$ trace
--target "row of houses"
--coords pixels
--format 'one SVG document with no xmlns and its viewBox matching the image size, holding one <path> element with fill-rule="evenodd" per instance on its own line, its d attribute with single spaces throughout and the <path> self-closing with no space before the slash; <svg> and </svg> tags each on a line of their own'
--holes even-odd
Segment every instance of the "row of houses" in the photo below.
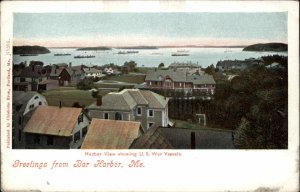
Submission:
<svg viewBox="0 0 300 192">
<path fill-rule="evenodd" d="M 48 90 L 62 86 L 75 85 L 81 80 L 87 78 L 96 78 L 101 79 L 108 75 L 121 75 L 119 71 L 109 67 L 105 68 L 102 70 L 96 67 L 86 67 L 82 65 L 78 66 L 71 66 L 71 64 L 59 63 L 61 64 L 56 64 L 44 66 L 42 64 L 38 64 L 29 66 L 22 67 L 15 65 L 13 72 L 13 90 L 20 91 L 29 91 Z"/>
<path fill-rule="evenodd" d="M 168 117 L 168 99 L 150 91 L 133 89 L 126 89 L 120 92 L 111 93 L 99 98 L 90 106 L 85 110 L 80 108 L 57 106 L 48 106 L 47 102 L 41 94 L 34 92 L 29 92 L 15 91 L 13 97 L 14 102 L 13 109 L 13 148 L 40 149 L 114 149 L 145 148 L 198 148 L 210 146 L 214 142 L 213 148 L 229 148 L 233 147 L 230 133 L 209 133 L 204 131 L 188 129 L 180 129 L 172 127 L 172 123 Z M 220 137 L 224 139 L 216 139 Z"/>
</svg>

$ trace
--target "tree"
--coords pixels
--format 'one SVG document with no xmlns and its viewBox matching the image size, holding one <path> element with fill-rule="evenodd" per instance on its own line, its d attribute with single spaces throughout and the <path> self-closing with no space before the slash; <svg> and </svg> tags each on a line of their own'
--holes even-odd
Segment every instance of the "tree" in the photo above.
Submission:
<svg viewBox="0 0 300 192">
<path fill-rule="evenodd" d="M 208 75 L 213 75 L 215 71 L 214 65 L 212 64 L 205 69 L 205 73 L 210 74 Z"/>
<path fill-rule="evenodd" d="M 134 62 L 136 61 L 130 61 L 128 62 L 126 61 L 123 66 L 128 68 L 128 72 L 132 72 L 136 70 L 137 63 Z"/>
<path fill-rule="evenodd" d="M 84 80 L 80 80 L 77 84 L 76 87 L 78 88 L 76 89 L 87 90 L 91 89 L 93 84 L 92 80 L 88 79 L 82 79 Z"/>
<path fill-rule="evenodd" d="M 160 63 L 158 66 L 158 68 L 163 68 L 164 67 L 164 63 Z"/>
</svg>

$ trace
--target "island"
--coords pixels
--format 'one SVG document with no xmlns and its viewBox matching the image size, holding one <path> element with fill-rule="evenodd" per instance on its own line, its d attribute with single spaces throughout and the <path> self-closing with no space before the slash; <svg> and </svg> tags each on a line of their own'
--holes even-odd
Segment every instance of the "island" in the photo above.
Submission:
<svg viewBox="0 0 300 192">
<path fill-rule="evenodd" d="M 77 51 L 100 51 L 111 50 L 111 48 L 109 47 L 100 46 L 98 47 L 88 47 L 78 48 Z"/>
<path fill-rule="evenodd" d="M 261 52 L 265 51 L 270 52 L 284 52 L 288 51 L 288 45 L 283 43 L 266 43 L 264 44 L 255 44 L 248 46 L 243 49 L 243 51 L 254 51 Z"/>
<path fill-rule="evenodd" d="M 117 47 L 117 49 L 158 49 L 158 47 L 154 46 L 130 46 L 126 47 Z"/>
<path fill-rule="evenodd" d="M 36 46 L 13 46 L 13 54 L 16 55 L 21 55 L 23 56 L 30 55 L 45 54 L 50 53 L 50 49 L 49 51 L 46 47 L 38 46 L 34 45 Z"/>
</svg>

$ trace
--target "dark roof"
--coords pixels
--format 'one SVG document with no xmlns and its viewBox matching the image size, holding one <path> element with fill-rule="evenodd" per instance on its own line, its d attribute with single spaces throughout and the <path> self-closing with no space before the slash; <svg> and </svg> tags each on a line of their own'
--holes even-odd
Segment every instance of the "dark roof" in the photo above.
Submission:
<svg viewBox="0 0 300 192">
<path fill-rule="evenodd" d="M 25 111 L 27 104 L 31 98 L 32 98 L 36 95 L 40 96 L 38 97 L 43 97 L 42 95 L 36 92 L 32 91 L 26 91 L 28 92 L 20 91 L 13 91 L 13 109 L 16 110 L 14 109 L 18 108 L 17 112 L 23 113 Z"/>
<path fill-rule="evenodd" d="M 129 147 L 132 149 L 172 149 L 174 148 L 170 142 L 161 134 L 158 127 L 154 127 L 152 128 L 151 128 L 145 133 L 141 136 L 133 141 L 132 145 Z"/>
<path fill-rule="evenodd" d="M 30 66 L 26 67 L 23 69 L 22 70 L 19 74 L 16 74 L 16 76 L 25 77 L 34 77 L 36 78 L 44 76 L 42 74 L 42 72 L 43 66 L 37 65 L 35 66 Z"/>
<path fill-rule="evenodd" d="M 59 76 L 63 70 L 66 70 L 70 76 L 74 73 L 73 72 L 72 69 L 68 67 L 64 68 L 63 67 L 61 68 L 57 68 L 54 66 L 53 66 L 51 71 L 50 76 L 55 77 Z"/>
<path fill-rule="evenodd" d="M 188 73 L 188 70 L 160 70 L 154 71 L 152 70 L 148 71 L 145 80 L 148 81 L 164 81 L 164 79 L 169 78 L 171 78 L 172 81 L 177 82 L 184 82 L 196 84 L 215 84 L 215 82 L 212 76 L 211 75 L 203 74 L 197 75 Z"/>
<path fill-rule="evenodd" d="M 123 110 L 128 111 L 132 110 L 135 106 L 140 105 L 147 105 L 151 108 L 165 108 L 168 102 L 168 99 L 166 99 L 162 96 L 155 93 L 147 90 L 131 89 L 125 89 L 120 92 L 112 92 L 103 96 L 102 101 L 102 105 L 97 107 L 96 103 L 94 103 L 87 108 L 92 109 L 98 108 L 96 109 L 111 110 Z"/>
<path fill-rule="evenodd" d="M 191 149 L 191 133 L 195 131 L 195 137 L 196 149 L 234 149 L 232 137 L 232 132 L 226 130 L 222 131 L 218 130 L 200 129 L 178 128 L 167 128 L 160 127 L 151 129 L 133 142 L 131 148 L 139 148 L 143 149 L 147 148 L 152 149 L 156 148 L 159 149 L 168 149 L 172 148 L 177 149 Z"/>
<path fill-rule="evenodd" d="M 88 130 L 87 134 L 83 142 L 81 149 L 128 149 L 134 139 L 138 137 L 141 125 L 140 122 L 130 121 L 107 120 L 101 119 L 97 119 L 93 118 Z"/>
</svg>

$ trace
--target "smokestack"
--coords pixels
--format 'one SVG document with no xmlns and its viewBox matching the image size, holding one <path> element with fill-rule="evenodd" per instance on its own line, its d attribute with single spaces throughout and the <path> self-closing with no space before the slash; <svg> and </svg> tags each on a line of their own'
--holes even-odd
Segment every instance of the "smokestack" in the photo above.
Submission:
<svg viewBox="0 0 300 192">
<path fill-rule="evenodd" d="M 191 149 L 196 149 L 196 145 L 195 132 L 191 132 Z"/>
<path fill-rule="evenodd" d="M 72 62 L 69 62 L 69 67 L 72 67 Z"/>
<path fill-rule="evenodd" d="M 60 100 L 59 103 L 59 108 L 62 108 L 62 104 Z"/>
<path fill-rule="evenodd" d="M 97 106 L 101 106 L 102 104 L 102 96 L 100 95 L 97 96 L 97 100 L 96 104 Z"/>
</svg>

